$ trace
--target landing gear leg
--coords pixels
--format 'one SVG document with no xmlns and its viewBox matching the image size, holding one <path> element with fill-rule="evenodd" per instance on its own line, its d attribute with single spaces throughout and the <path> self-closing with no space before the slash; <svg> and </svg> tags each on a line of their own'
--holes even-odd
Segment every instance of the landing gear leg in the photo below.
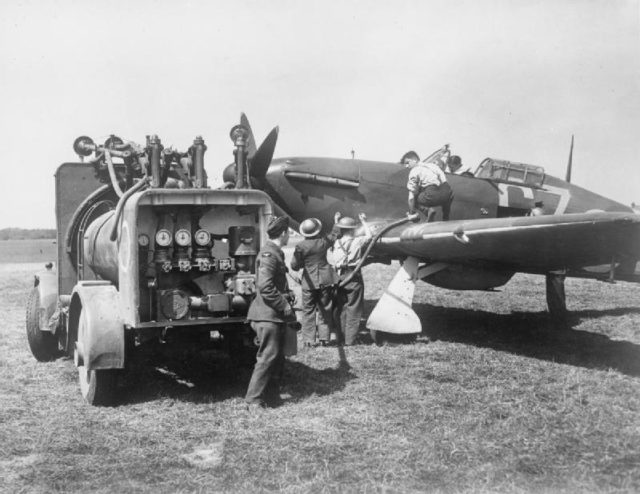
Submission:
<svg viewBox="0 0 640 494">
<path fill-rule="evenodd" d="M 557 325 L 566 329 L 567 323 L 567 319 L 568 313 L 566 305 L 565 287 L 564 285 L 565 277 L 564 273 L 552 272 L 546 274 L 546 294 L 548 309 L 550 314 Z"/>
<path fill-rule="evenodd" d="M 378 345 L 382 344 L 389 339 L 389 334 L 414 335 L 420 334 L 422 330 L 421 322 L 412 308 L 412 303 L 419 266 L 418 259 L 410 256 L 404 262 L 378 302 L 367 321 L 366 326 L 370 331 L 373 341 Z"/>
</svg>

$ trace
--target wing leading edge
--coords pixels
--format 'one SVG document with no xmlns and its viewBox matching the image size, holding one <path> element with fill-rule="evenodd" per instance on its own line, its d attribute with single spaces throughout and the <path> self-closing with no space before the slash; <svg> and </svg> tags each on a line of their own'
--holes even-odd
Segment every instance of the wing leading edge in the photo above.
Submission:
<svg viewBox="0 0 640 494">
<path fill-rule="evenodd" d="M 414 256 L 426 262 L 438 262 L 490 266 L 521 272 L 540 273 L 561 269 L 575 269 L 627 259 L 637 260 L 640 256 L 640 214 L 593 212 L 589 213 L 543 216 L 499 218 L 413 224 L 391 230 L 380 239 L 375 250 L 388 255 L 399 256 Z"/>
</svg>

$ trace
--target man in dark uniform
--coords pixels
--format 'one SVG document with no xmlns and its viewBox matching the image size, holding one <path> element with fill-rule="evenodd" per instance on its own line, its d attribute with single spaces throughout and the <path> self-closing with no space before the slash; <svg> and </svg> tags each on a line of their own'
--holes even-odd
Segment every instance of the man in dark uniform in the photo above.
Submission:
<svg viewBox="0 0 640 494">
<path fill-rule="evenodd" d="M 338 283 L 338 278 L 332 266 L 328 263 L 327 252 L 332 246 L 339 233 L 338 229 L 334 227 L 328 236 L 321 234 L 322 224 L 317 218 L 310 218 L 301 222 L 299 232 L 306 238 L 296 245 L 291 263 L 291 268 L 296 271 L 303 269 L 301 280 L 302 296 L 302 327 L 303 343 L 306 347 L 315 345 L 316 321 L 316 308 L 318 312 L 318 335 L 321 345 L 327 345 L 330 339 L 330 334 L 333 327 L 333 287 Z"/>
<path fill-rule="evenodd" d="M 291 302 L 291 297 L 286 277 L 287 270 L 284 259 L 284 254 L 281 248 L 287 244 L 289 238 L 287 217 L 275 217 L 269 223 L 267 231 L 269 239 L 259 252 L 256 264 L 257 275 L 256 280 L 257 294 L 250 306 L 247 317 L 259 340 L 257 359 L 247 391 L 245 400 L 249 408 L 256 406 L 274 406 L 280 403 L 280 385 L 284 364 L 284 348 L 286 323 L 296 321 Z"/>
</svg>

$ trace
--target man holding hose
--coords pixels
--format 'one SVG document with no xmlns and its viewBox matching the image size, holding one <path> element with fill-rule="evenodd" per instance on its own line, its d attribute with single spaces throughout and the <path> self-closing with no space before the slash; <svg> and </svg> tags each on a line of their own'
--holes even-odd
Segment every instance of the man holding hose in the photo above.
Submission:
<svg viewBox="0 0 640 494">
<path fill-rule="evenodd" d="M 340 217 L 338 212 L 336 226 L 341 232 L 341 236 L 334 242 L 332 258 L 340 280 L 336 296 L 336 327 L 338 343 L 347 346 L 355 345 L 364 307 L 364 285 L 361 271 L 354 273 L 355 269 L 372 237 L 364 214 L 359 215 L 366 235 L 355 236 L 358 225 L 354 219 L 349 217 Z"/>
</svg>

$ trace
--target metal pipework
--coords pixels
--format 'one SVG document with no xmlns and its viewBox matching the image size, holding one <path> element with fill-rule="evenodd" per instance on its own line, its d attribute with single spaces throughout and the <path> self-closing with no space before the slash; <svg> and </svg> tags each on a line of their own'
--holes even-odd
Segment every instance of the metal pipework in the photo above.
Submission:
<svg viewBox="0 0 640 494">
<path fill-rule="evenodd" d="M 230 136 L 236 148 L 234 152 L 236 175 L 236 179 L 235 188 L 246 188 L 247 184 L 245 178 L 245 171 L 247 164 L 247 155 L 248 153 L 246 149 L 247 142 L 247 138 L 249 134 L 248 130 L 243 125 L 236 125 L 231 129 Z"/>
<path fill-rule="evenodd" d="M 151 187 L 156 188 L 160 187 L 162 185 L 161 180 L 161 170 L 160 168 L 161 154 L 163 147 L 159 138 L 157 135 L 153 135 L 149 138 L 148 145 L 148 151 L 151 169 L 151 174 L 152 178 L 151 183 Z"/>
<path fill-rule="evenodd" d="M 195 180 L 195 188 L 207 188 L 207 178 L 204 166 L 204 154 L 207 148 L 202 137 L 197 135 L 190 150 L 194 166 Z"/>
</svg>

